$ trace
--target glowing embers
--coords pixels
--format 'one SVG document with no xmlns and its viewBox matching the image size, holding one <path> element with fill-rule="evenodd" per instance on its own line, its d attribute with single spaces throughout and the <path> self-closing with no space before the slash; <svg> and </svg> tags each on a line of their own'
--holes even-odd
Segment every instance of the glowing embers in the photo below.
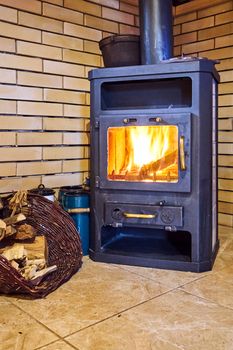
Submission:
<svg viewBox="0 0 233 350">
<path fill-rule="evenodd" d="M 168 126 L 140 126 L 112 127 L 108 128 L 108 167 L 107 172 L 108 176 L 108 180 L 125 181 L 178 182 L 178 128 L 172 125 Z"/>
</svg>

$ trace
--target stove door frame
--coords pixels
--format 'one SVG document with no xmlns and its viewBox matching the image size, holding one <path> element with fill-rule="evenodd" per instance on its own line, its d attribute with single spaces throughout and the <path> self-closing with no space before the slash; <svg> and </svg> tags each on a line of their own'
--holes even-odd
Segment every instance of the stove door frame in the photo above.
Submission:
<svg viewBox="0 0 233 350">
<path fill-rule="evenodd" d="M 100 115 L 98 124 L 99 132 L 99 175 L 95 178 L 96 186 L 101 189 L 124 190 L 162 191 L 163 192 L 182 192 L 189 193 L 191 190 L 191 119 L 192 121 L 191 113 L 152 113 L 141 114 L 135 113 L 134 115 L 125 113 L 122 110 L 122 115 L 110 116 Z M 179 150 L 179 175 L 177 183 L 159 182 L 122 181 L 112 180 L 108 180 L 107 175 L 108 156 L 107 141 L 107 131 L 109 127 L 143 126 L 152 126 L 155 125 L 159 126 L 166 125 L 173 125 L 178 127 L 178 140 L 184 139 L 185 161 L 186 169 L 181 171 L 180 160 L 180 147 Z M 126 120 L 130 120 L 128 124 L 126 124 Z"/>
</svg>

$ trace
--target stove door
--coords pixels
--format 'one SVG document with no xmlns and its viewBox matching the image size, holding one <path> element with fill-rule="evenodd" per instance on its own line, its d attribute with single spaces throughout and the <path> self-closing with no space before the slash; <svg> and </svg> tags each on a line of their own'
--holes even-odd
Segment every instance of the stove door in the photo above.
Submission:
<svg viewBox="0 0 233 350">
<path fill-rule="evenodd" d="M 190 192 L 190 164 L 191 148 L 190 144 L 191 122 L 191 114 L 159 114 L 155 115 L 142 115 L 134 117 L 128 115 L 113 117 L 115 116 L 106 116 L 100 117 L 99 140 L 100 157 L 99 172 L 100 173 L 99 184 L 100 188 L 136 190 Z"/>
</svg>

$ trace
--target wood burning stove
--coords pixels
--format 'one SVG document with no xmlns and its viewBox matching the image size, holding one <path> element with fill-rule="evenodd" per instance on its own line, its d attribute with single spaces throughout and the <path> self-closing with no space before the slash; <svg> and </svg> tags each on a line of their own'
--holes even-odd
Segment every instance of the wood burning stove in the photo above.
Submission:
<svg viewBox="0 0 233 350">
<path fill-rule="evenodd" d="M 211 269 L 218 247 L 217 227 L 216 156 L 216 137 L 217 83 L 219 78 L 212 61 L 204 59 L 179 59 L 151 65 L 101 69 L 90 71 L 91 89 L 91 234 L 90 255 L 94 260 L 117 263 L 183 270 L 187 270 L 199 272 Z"/>
</svg>

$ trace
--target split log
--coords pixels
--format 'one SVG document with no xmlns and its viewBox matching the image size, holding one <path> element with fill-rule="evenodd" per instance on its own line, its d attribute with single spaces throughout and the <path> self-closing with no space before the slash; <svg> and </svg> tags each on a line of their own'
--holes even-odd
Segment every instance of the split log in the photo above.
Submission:
<svg viewBox="0 0 233 350">
<path fill-rule="evenodd" d="M 10 261 L 15 260 L 20 260 L 25 259 L 23 258 L 27 256 L 27 253 L 24 248 L 24 245 L 15 243 L 13 246 L 5 248 L 3 252 L 2 251 L 2 256 L 3 256 Z"/>
<path fill-rule="evenodd" d="M 44 259 L 47 261 L 48 252 L 46 239 L 45 238 L 44 236 L 36 236 L 35 240 L 31 243 L 25 243 L 23 244 L 27 252 L 27 256 L 28 260 L 40 259 Z"/>
<path fill-rule="evenodd" d="M 143 176 L 147 175 L 147 173 L 153 172 L 153 173 L 159 170 L 162 170 L 170 166 L 175 163 L 178 157 L 178 151 L 176 150 L 166 155 L 158 160 L 145 165 L 141 168 L 140 175 L 140 176 L 144 177 Z"/>
<path fill-rule="evenodd" d="M 6 223 L 2 220 L 0 218 L 0 241 L 5 237 L 6 229 Z"/>
<path fill-rule="evenodd" d="M 48 267 L 40 271 L 37 271 L 34 276 L 31 280 L 31 281 L 34 285 L 38 285 L 42 280 L 44 277 L 53 272 L 57 270 L 57 266 L 55 265 Z"/>
<path fill-rule="evenodd" d="M 15 215 L 11 217 L 5 218 L 2 220 L 6 223 L 7 227 L 9 225 L 13 225 L 18 223 L 19 222 L 26 220 L 26 216 L 21 213 L 16 215 Z"/>
<path fill-rule="evenodd" d="M 6 228 L 5 237 L 8 237 L 14 235 L 16 233 L 16 229 L 12 226 L 7 226 Z"/>
<path fill-rule="evenodd" d="M 17 230 L 16 234 L 14 238 L 17 240 L 27 240 L 35 238 L 36 232 L 35 228 L 32 226 L 28 224 L 21 224 L 17 229 Z"/>
</svg>

